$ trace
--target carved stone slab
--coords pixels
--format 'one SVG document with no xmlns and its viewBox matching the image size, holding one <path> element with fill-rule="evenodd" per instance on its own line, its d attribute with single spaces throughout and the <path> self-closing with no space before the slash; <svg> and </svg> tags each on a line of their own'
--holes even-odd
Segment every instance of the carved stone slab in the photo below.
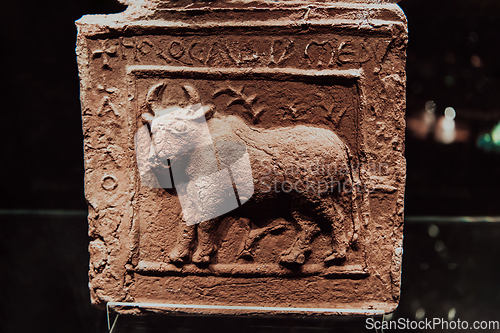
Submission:
<svg viewBox="0 0 500 333">
<path fill-rule="evenodd" d="M 171 311 L 193 313 L 235 313 L 368 314 L 372 311 L 391 312 L 398 304 L 400 289 L 405 171 L 404 144 L 406 18 L 394 1 L 336 1 L 318 2 L 296 1 L 266 2 L 226 1 L 214 2 L 149 0 L 132 2 L 123 14 L 85 16 L 78 21 L 77 53 L 80 74 L 85 156 L 85 183 L 89 212 L 90 290 L 93 304 L 102 307 L 107 304 L 121 311 Z"/>
</svg>

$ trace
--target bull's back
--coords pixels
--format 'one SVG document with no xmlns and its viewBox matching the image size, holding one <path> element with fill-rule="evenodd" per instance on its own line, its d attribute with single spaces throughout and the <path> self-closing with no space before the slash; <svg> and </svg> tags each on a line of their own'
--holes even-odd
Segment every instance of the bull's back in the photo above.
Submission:
<svg viewBox="0 0 500 333">
<path fill-rule="evenodd" d="M 333 131 L 326 129 L 308 126 L 299 125 L 294 127 L 289 127 L 262 132 L 260 136 L 252 133 L 248 141 L 254 143 L 249 146 L 247 144 L 252 164 L 263 164 L 262 160 L 268 164 L 280 169 L 285 169 L 292 166 L 299 167 L 306 167 L 312 164 L 317 166 L 336 165 L 345 164 L 347 160 L 347 152 L 345 144 L 341 141 Z"/>
<path fill-rule="evenodd" d="M 331 129 L 302 125 L 272 129 L 261 129 L 248 126 L 244 120 L 235 116 L 229 116 L 221 119 L 215 119 L 210 123 L 212 138 L 216 141 L 236 141 L 244 143 L 250 158 L 254 180 L 257 185 L 262 178 L 275 180 L 279 182 L 288 179 L 300 179 L 304 177 L 321 176 L 294 172 L 298 170 L 312 171 L 310 167 L 339 168 L 348 164 L 347 147 Z"/>
</svg>

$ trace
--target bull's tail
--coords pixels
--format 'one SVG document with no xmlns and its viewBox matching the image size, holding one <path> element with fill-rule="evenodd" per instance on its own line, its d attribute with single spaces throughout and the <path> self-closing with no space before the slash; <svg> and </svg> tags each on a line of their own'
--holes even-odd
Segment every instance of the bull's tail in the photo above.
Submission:
<svg viewBox="0 0 500 333">
<path fill-rule="evenodd" d="M 348 146 L 344 144 L 344 149 L 347 156 L 348 166 L 350 177 L 352 184 L 352 189 L 351 194 L 349 198 L 350 202 L 350 213 L 352 224 L 352 231 L 347 232 L 348 238 L 348 243 L 351 247 L 357 240 L 359 236 L 360 228 L 361 224 L 359 199 L 361 195 L 361 183 L 359 175 L 359 166 L 354 172 L 353 168 L 351 154 Z"/>
</svg>

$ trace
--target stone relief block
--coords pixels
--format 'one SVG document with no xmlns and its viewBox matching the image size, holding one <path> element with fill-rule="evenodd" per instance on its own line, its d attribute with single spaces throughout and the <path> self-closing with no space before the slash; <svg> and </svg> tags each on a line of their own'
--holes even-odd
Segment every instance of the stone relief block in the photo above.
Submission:
<svg viewBox="0 0 500 333">
<path fill-rule="evenodd" d="M 96 306 L 114 305 L 118 311 L 140 312 L 145 309 L 168 312 L 270 314 L 287 312 L 306 314 L 368 314 L 372 311 L 391 312 L 398 304 L 400 288 L 405 172 L 404 143 L 406 20 L 400 8 L 390 1 L 264 2 L 207 2 L 151 0 L 131 3 L 125 12 L 111 15 L 88 15 L 78 21 L 77 53 L 80 75 L 85 157 L 85 179 L 91 254 L 89 275 L 91 299 Z"/>
</svg>

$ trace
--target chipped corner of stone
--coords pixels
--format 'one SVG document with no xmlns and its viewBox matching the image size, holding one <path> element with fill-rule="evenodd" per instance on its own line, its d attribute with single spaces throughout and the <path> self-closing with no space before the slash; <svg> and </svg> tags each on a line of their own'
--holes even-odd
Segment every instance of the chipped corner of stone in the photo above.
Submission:
<svg viewBox="0 0 500 333">
<path fill-rule="evenodd" d="M 78 35 L 88 36 L 92 35 L 103 34 L 109 31 L 111 28 L 119 30 L 120 28 L 125 29 L 128 22 L 142 20 L 140 19 L 145 19 L 151 15 L 155 10 L 152 2 L 145 0 L 118 0 L 123 4 L 129 6 L 123 12 L 107 14 L 90 14 L 82 16 L 82 17 L 74 22 L 78 31 Z"/>
</svg>

